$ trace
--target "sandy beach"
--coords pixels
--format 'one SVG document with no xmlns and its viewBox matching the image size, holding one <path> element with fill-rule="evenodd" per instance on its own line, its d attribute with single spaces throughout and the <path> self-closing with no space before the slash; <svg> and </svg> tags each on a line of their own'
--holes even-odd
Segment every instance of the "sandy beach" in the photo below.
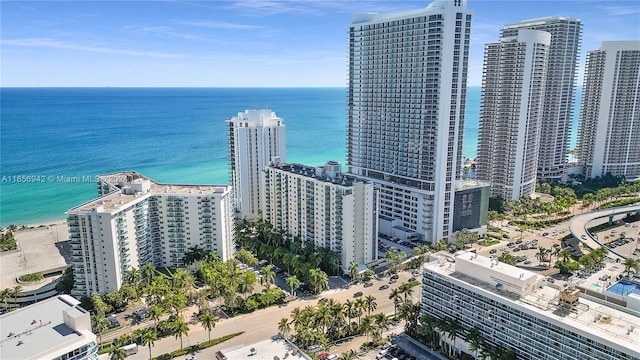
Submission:
<svg viewBox="0 0 640 360">
<path fill-rule="evenodd" d="M 52 222 L 36 224 L 19 225 L 14 235 L 19 249 L 0 253 L 0 289 L 11 287 L 12 288 L 19 285 L 26 291 L 42 286 L 42 284 L 37 284 L 30 286 L 17 283 L 16 278 L 22 275 L 45 271 L 67 266 L 69 256 L 69 238 L 66 219 Z"/>
</svg>

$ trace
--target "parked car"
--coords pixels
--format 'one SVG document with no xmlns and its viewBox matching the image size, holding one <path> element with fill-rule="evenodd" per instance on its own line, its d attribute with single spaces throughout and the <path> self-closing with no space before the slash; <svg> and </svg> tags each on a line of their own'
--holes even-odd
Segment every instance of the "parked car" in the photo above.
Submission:
<svg viewBox="0 0 640 360">
<path fill-rule="evenodd" d="M 373 286 L 373 282 L 367 281 L 369 282 L 365 282 L 364 285 L 364 287 L 369 287 Z"/>
<path fill-rule="evenodd" d="M 503 234 L 502 237 L 506 239 L 510 239 L 510 236 L 507 234 Z"/>
<path fill-rule="evenodd" d="M 408 279 L 408 282 L 411 282 L 416 281 L 416 277 L 412 277 Z"/>
<path fill-rule="evenodd" d="M 354 299 L 355 298 L 363 296 L 363 292 L 359 291 L 353 294 Z"/>
<path fill-rule="evenodd" d="M 389 288 L 389 285 L 386 284 L 381 286 L 380 285 L 379 290 L 384 290 Z"/>
<path fill-rule="evenodd" d="M 498 251 L 495 249 L 491 249 L 489 253 L 492 254 L 494 254 Z"/>
</svg>

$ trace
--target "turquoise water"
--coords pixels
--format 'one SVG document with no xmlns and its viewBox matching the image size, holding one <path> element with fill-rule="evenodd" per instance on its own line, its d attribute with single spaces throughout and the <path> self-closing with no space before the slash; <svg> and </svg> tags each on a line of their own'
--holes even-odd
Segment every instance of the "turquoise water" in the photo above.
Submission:
<svg viewBox="0 0 640 360">
<path fill-rule="evenodd" d="M 1 88 L 0 93 L 1 102 L 0 143 L 0 227 L 12 224 L 28 224 L 65 219 L 65 210 L 96 197 L 95 175 L 125 170 L 136 170 L 161 183 L 227 184 L 229 176 L 227 156 L 227 136 L 225 120 L 247 109 L 269 108 L 284 119 L 287 131 L 287 161 L 319 166 L 330 159 L 345 163 L 347 96 L 345 88 Z M 477 142 L 480 87 L 469 87 L 467 100 L 463 152 L 464 157 L 475 157 Z M 70 183 L 69 177 L 79 181 Z"/>
<path fill-rule="evenodd" d="M 610 286 L 607 290 L 612 293 L 624 296 L 628 296 L 631 293 L 640 294 L 640 283 L 633 281 L 623 279 Z"/>
</svg>

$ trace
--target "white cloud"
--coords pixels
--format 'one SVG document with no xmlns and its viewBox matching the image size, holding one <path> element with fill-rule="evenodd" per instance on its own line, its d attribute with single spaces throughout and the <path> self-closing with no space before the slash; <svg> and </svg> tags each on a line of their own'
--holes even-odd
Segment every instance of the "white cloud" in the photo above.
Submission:
<svg viewBox="0 0 640 360">
<path fill-rule="evenodd" d="M 170 53 L 150 51 L 145 51 L 126 49 L 122 49 L 106 47 L 79 44 L 66 42 L 58 40 L 45 38 L 24 38 L 22 39 L 4 39 L 0 41 L 3 46 L 15 46 L 22 47 L 45 48 L 64 49 L 84 52 L 97 53 L 115 54 L 133 56 L 141 56 L 159 58 L 175 58 L 182 57 L 182 55 Z"/>
<path fill-rule="evenodd" d="M 182 25 L 187 25 L 197 27 L 211 28 L 226 29 L 237 30 L 250 29 L 254 29 L 263 28 L 262 26 L 246 24 L 241 24 L 224 22 L 205 20 L 192 20 L 194 21 L 181 22 Z"/>
</svg>

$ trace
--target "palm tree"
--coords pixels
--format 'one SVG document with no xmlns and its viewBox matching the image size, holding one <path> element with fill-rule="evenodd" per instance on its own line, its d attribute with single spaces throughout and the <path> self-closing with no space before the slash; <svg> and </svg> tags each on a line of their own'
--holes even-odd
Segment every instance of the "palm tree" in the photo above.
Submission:
<svg viewBox="0 0 640 360">
<path fill-rule="evenodd" d="M 212 330 L 216 325 L 216 320 L 214 315 L 212 311 L 208 310 L 201 314 L 198 318 L 201 323 L 203 328 L 208 331 L 208 341 L 210 342 L 211 340 L 210 335 Z"/>
<path fill-rule="evenodd" d="M 626 258 L 623 264 L 625 266 L 625 270 L 627 274 L 627 277 L 630 277 L 631 270 L 633 269 L 635 273 L 638 273 L 639 267 L 638 262 L 631 258 Z"/>
<path fill-rule="evenodd" d="M 351 319 L 356 316 L 356 307 L 354 302 L 348 299 L 347 299 L 343 305 L 345 311 L 346 317 L 347 315 L 349 326 L 351 323 Z"/>
<path fill-rule="evenodd" d="M 287 277 L 285 281 L 290 290 L 291 294 L 291 298 L 292 297 L 294 296 L 294 292 L 298 289 L 300 285 L 300 281 L 298 279 L 294 274 L 293 276 Z"/>
<path fill-rule="evenodd" d="M 392 289 L 388 298 L 393 299 L 394 303 L 394 318 L 398 317 L 397 316 L 397 311 L 400 304 L 401 298 L 400 293 L 401 295 L 399 288 L 396 288 Z"/>
<path fill-rule="evenodd" d="M 475 358 L 478 358 L 478 353 L 481 348 L 482 348 L 483 342 L 483 338 L 481 333 L 477 327 L 472 327 L 468 332 L 466 338 L 465 337 L 466 340 L 469 344 L 469 349 L 474 352 L 475 356 Z"/>
<path fill-rule="evenodd" d="M 562 257 L 564 262 L 570 261 L 568 260 L 571 259 L 571 253 L 570 251 L 566 249 L 562 249 L 558 255 L 558 256 Z"/>
<path fill-rule="evenodd" d="M 141 270 L 142 279 L 144 279 L 144 284 L 148 286 L 153 281 L 155 274 L 155 269 L 154 265 L 150 263 L 145 263 L 147 264 L 144 264 Z"/>
<path fill-rule="evenodd" d="M 562 248 L 560 246 L 557 246 L 553 247 L 553 253 L 552 251 L 553 256 L 556 256 L 556 262 L 558 261 L 561 251 L 562 253 Z"/>
<path fill-rule="evenodd" d="M 134 285 L 134 286 L 139 284 L 140 280 L 141 280 L 142 274 L 140 270 L 135 268 L 131 268 L 125 272 L 125 276 L 124 281 L 127 284 Z"/>
<path fill-rule="evenodd" d="M 127 357 L 127 353 L 126 350 L 119 346 L 113 346 L 110 352 L 109 351 L 110 356 L 109 359 L 112 360 L 123 360 Z"/>
<path fill-rule="evenodd" d="M 459 323 L 457 319 L 450 319 L 446 321 L 446 323 L 444 331 L 448 336 L 450 340 L 453 340 L 453 347 L 452 349 L 455 355 L 456 352 L 456 339 L 458 335 L 461 328 Z M 450 350 L 450 354 L 451 356 L 451 352 Z"/>
<path fill-rule="evenodd" d="M 274 266 L 270 265 L 266 267 L 265 267 L 260 270 L 260 273 L 262 276 L 260 280 L 261 285 L 265 286 L 268 290 L 269 289 L 271 284 L 273 284 L 275 278 L 275 274 L 273 270 L 272 271 L 273 267 Z"/>
<path fill-rule="evenodd" d="M 157 326 L 160 319 L 164 313 L 164 308 L 160 305 L 156 304 L 149 307 L 148 310 L 149 317 L 154 321 L 155 327 L 156 332 L 157 330 Z"/>
<path fill-rule="evenodd" d="M 357 358 L 357 357 L 353 352 L 349 351 L 348 352 L 344 352 L 340 354 L 339 360 L 352 360 Z"/>
<path fill-rule="evenodd" d="M 104 332 L 108 329 L 109 323 L 107 319 L 104 316 L 96 315 L 91 316 L 93 323 L 93 330 L 99 334 L 100 342 L 101 344 L 102 342 L 102 336 Z"/>
<path fill-rule="evenodd" d="M 151 360 L 152 357 L 151 352 L 151 347 L 155 345 L 154 344 L 157 339 L 158 335 L 156 331 L 149 329 L 142 334 L 142 335 L 141 339 L 144 346 L 148 346 L 149 350 L 149 359 Z"/>
<path fill-rule="evenodd" d="M 400 289 L 400 293 L 404 294 L 404 300 L 407 301 L 407 297 L 410 296 L 412 296 L 413 292 L 412 286 L 409 286 L 409 284 L 405 283 L 398 288 Z"/>
<path fill-rule="evenodd" d="M 172 327 L 173 333 L 176 339 L 179 337 L 180 339 L 180 350 L 182 350 L 183 346 L 183 335 L 188 335 L 189 329 L 188 325 L 179 317 L 177 317 L 175 321 L 172 323 Z"/>
<path fill-rule="evenodd" d="M 360 329 L 366 336 L 366 342 L 368 342 L 369 334 L 374 333 L 372 332 L 377 331 L 374 318 L 371 316 L 365 316 L 363 320 L 361 326 L 360 324 Z"/>
<path fill-rule="evenodd" d="M 383 332 L 389 328 L 390 322 L 389 318 L 383 313 L 378 313 L 373 316 L 375 320 L 375 323 L 378 329 L 379 333 L 380 337 L 381 336 Z"/>
<path fill-rule="evenodd" d="M 17 297 L 21 297 L 22 295 L 22 287 L 19 285 L 14 287 L 12 293 L 11 292 L 14 302 L 15 306 L 19 306 L 17 304 Z"/>
<path fill-rule="evenodd" d="M 375 297 L 371 295 L 367 295 L 364 300 L 365 302 L 366 308 L 368 312 L 368 315 L 370 315 L 372 310 L 375 310 L 377 307 L 376 299 Z"/>
<path fill-rule="evenodd" d="M 546 251 L 547 249 L 541 246 L 538 247 L 538 252 L 535 257 L 539 259 L 539 264 L 541 265 L 543 260 L 544 260 L 546 255 Z"/>
<path fill-rule="evenodd" d="M 286 340 L 291 331 L 291 324 L 288 320 L 288 318 L 284 317 L 286 318 L 281 318 L 278 324 L 278 330 L 282 337 L 283 336 Z"/>
<path fill-rule="evenodd" d="M 358 326 L 360 326 L 361 320 L 361 316 L 363 312 L 367 308 L 365 300 L 363 298 L 359 298 L 355 300 L 355 304 L 354 305 L 357 312 L 358 320 Z"/>
<path fill-rule="evenodd" d="M 328 288 L 328 275 L 324 271 L 315 269 L 310 269 L 309 274 L 309 282 L 314 291 L 315 294 L 318 294 L 322 291 Z"/>
<path fill-rule="evenodd" d="M 0 292 L 0 301 L 4 302 L 5 306 L 5 308 L 8 308 L 7 298 L 8 300 L 12 295 L 12 289 L 8 288 L 6 288 L 1 291 Z"/>
<path fill-rule="evenodd" d="M 354 282 L 358 280 L 359 276 L 359 263 L 354 261 L 352 261 L 349 266 L 349 270 L 351 281 Z"/>
</svg>

